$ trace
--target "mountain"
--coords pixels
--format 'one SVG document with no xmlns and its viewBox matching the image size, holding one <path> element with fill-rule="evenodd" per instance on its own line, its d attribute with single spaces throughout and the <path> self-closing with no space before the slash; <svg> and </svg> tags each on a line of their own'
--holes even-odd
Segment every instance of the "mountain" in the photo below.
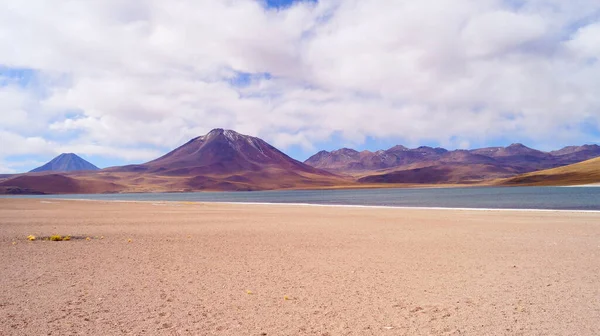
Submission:
<svg viewBox="0 0 600 336">
<path fill-rule="evenodd" d="M 71 153 L 65 153 L 58 156 L 46 164 L 29 172 L 62 172 L 83 171 L 88 170 L 90 171 L 99 170 L 99 168 L 78 156 L 78 155 Z"/>
<path fill-rule="evenodd" d="M 592 145 L 566 147 L 560 150 L 551 152 L 545 152 L 530 148 L 522 144 L 516 143 L 506 147 L 492 147 L 469 150 L 457 150 L 449 151 L 442 148 L 422 147 L 411 149 L 398 145 L 386 150 L 360 152 L 346 148 L 330 152 L 322 151 L 316 154 L 304 162 L 309 165 L 340 174 L 345 174 L 357 177 L 359 182 L 368 183 L 473 183 L 488 180 L 508 177 L 524 173 L 563 166 L 600 156 L 600 146 Z"/>
<path fill-rule="evenodd" d="M 502 180 L 496 183 L 499 185 L 525 185 L 550 186 L 596 184 L 600 184 L 600 157 L 597 158 L 562 167 L 528 173 Z"/>
<path fill-rule="evenodd" d="M 144 172 L 170 176 L 218 175 L 223 176 L 238 173 L 262 172 L 268 170 L 281 170 L 296 174 L 301 173 L 320 175 L 330 177 L 336 175 L 307 165 L 291 158 L 266 142 L 259 138 L 240 134 L 232 130 L 214 129 L 207 134 L 193 139 L 180 147 L 159 158 L 144 164 L 121 167 L 115 170 L 120 171 Z"/>
<path fill-rule="evenodd" d="M 314 188 L 335 186 L 354 183 L 329 172 L 312 167 L 291 158 L 259 138 L 240 134 L 232 130 L 214 129 L 207 134 L 193 139 L 180 147 L 159 158 L 143 164 L 109 168 L 97 171 L 81 171 L 42 175 L 36 174 L 21 175 L 0 181 L 0 193 L 66 193 L 141 192 L 175 192 L 209 190 L 222 191 L 237 191 L 294 188 Z"/>
</svg>

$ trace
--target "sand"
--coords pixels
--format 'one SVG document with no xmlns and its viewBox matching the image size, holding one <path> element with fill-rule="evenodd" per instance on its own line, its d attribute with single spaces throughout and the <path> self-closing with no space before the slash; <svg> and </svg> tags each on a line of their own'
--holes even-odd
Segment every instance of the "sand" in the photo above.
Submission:
<svg viewBox="0 0 600 336">
<path fill-rule="evenodd" d="M 183 203 L 131 203 L 0 199 L 0 256 L 2 263 L 0 282 L 0 335 L 449 335 L 600 335 L 600 213 L 431 210 Z M 27 235 L 69 234 L 77 238 L 67 242 L 27 241 Z"/>
</svg>

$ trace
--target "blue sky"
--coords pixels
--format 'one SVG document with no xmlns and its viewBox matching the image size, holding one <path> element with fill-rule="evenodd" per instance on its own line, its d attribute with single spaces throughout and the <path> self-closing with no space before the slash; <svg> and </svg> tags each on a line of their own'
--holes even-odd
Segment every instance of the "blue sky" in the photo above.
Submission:
<svg viewBox="0 0 600 336">
<path fill-rule="evenodd" d="M 451 149 L 509 145 L 518 142 L 543 150 L 600 142 L 600 100 L 596 92 L 600 82 L 600 2 L 589 0 L 566 1 L 558 0 L 484 2 L 423 0 L 418 2 L 338 0 L 308 1 L 273 0 L 267 1 L 243 0 L 231 2 L 183 0 L 179 7 L 158 3 L 87 3 L 81 6 L 60 1 L 49 7 L 25 1 L 0 9 L 0 84 L 0 174 L 31 170 L 63 152 L 74 152 L 102 167 L 148 161 L 214 128 L 225 128 L 262 138 L 300 161 L 319 151 L 347 147 L 363 150 L 387 149 L 397 144 L 439 146 Z"/>
<path fill-rule="evenodd" d="M 293 0 L 267 0 L 266 2 L 268 7 L 273 8 L 284 8 L 288 7 L 296 2 L 300 2 L 301 1 Z M 307 1 L 312 1 L 310 0 L 309 0 Z"/>
</svg>

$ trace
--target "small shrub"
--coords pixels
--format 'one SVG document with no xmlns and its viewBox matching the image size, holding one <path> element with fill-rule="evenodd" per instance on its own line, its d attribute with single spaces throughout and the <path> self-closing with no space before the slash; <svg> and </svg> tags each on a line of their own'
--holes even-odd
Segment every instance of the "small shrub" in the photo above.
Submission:
<svg viewBox="0 0 600 336">
<path fill-rule="evenodd" d="M 71 236 L 69 235 L 64 236 L 60 235 L 50 235 L 52 236 L 41 237 L 40 239 L 44 241 L 69 241 L 71 240 Z"/>
</svg>

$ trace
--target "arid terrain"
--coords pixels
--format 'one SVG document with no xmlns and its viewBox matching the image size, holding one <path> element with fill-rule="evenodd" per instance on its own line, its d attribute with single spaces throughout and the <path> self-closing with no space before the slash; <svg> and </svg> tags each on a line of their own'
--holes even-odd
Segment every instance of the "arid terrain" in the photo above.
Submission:
<svg viewBox="0 0 600 336">
<path fill-rule="evenodd" d="M 501 184 L 508 185 L 523 185 L 548 186 L 573 185 L 600 184 L 600 157 L 571 165 L 552 169 L 539 171 L 521 175 L 502 181 Z"/>
<path fill-rule="evenodd" d="M 430 210 L 184 203 L 143 203 L 0 199 L 0 257 L 3 263 L 0 298 L 0 335 L 15 335 L 289 335 L 600 335 L 600 242 L 600 213 Z M 73 236 L 70 241 L 44 241 L 43 237 L 55 234 Z M 36 235 L 36 241 L 28 241 L 27 235 Z"/>
</svg>

